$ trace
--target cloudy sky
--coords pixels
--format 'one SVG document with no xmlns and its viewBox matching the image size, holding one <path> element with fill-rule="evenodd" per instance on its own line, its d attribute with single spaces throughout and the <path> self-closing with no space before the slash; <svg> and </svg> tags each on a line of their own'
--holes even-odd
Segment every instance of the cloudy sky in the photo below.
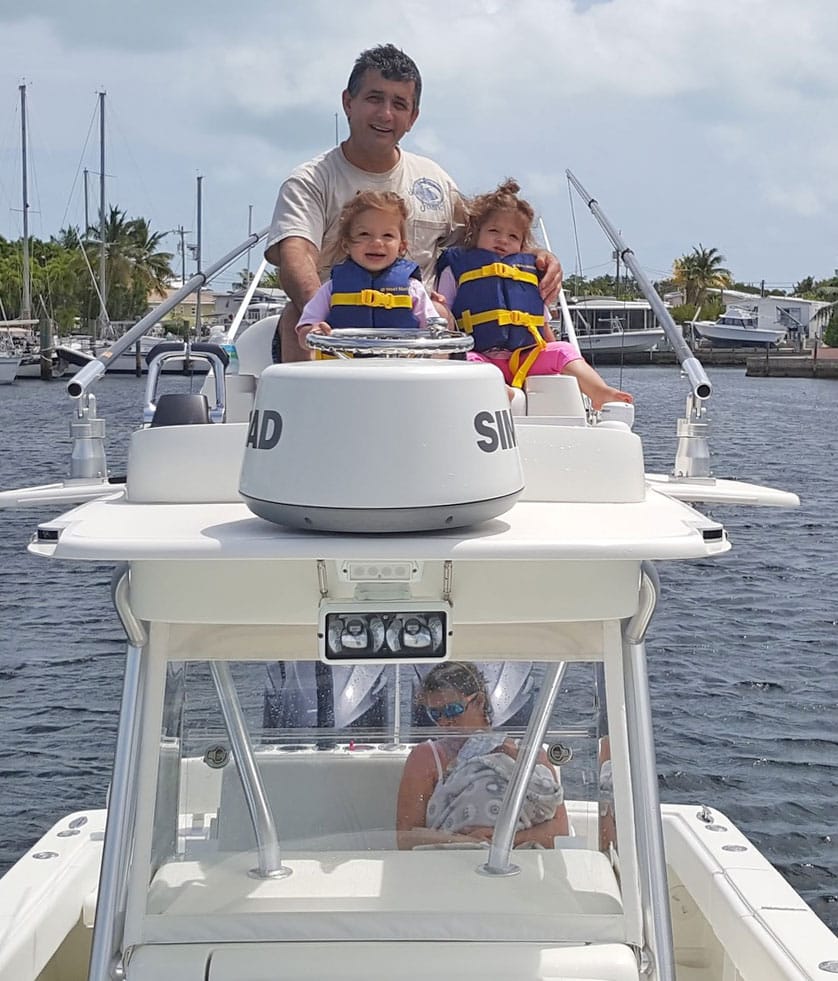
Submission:
<svg viewBox="0 0 838 981">
<path fill-rule="evenodd" d="M 108 200 L 162 230 L 196 227 L 195 177 L 202 174 L 204 264 L 245 239 L 251 204 L 254 229 L 269 223 L 278 184 L 295 164 L 334 144 L 337 119 L 340 139 L 347 135 L 339 98 L 356 54 L 386 40 L 401 46 L 419 63 L 425 86 L 419 119 L 405 148 L 437 158 L 467 193 L 486 191 L 507 175 L 516 177 L 544 220 L 551 244 L 569 273 L 581 266 L 587 276 L 613 270 L 610 246 L 578 198 L 570 205 L 565 169 L 570 168 L 595 197 L 653 279 L 667 274 L 673 259 L 700 243 L 720 249 L 737 279 L 787 288 L 807 275 L 830 277 L 838 264 L 838 57 L 838 21 L 833 0 L 417 0 L 201 0 L 72 0 L 0 1 L 0 235 L 15 239 L 21 234 L 19 85 L 26 81 L 30 138 L 30 231 L 41 238 L 84 220 L 83 169 L 98 172 L 97 91 L 106 90 Z M 90 176 L 92 211 L 99 178 Z"/>
</svg>

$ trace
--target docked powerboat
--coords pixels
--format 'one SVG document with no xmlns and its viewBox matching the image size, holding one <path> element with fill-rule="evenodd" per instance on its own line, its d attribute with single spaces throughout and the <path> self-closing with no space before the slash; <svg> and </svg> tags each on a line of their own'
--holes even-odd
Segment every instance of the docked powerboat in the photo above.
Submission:
<svg viewBox="0 0 838 981">
<path fill-rule="evenodd" d="M 271 316 L 218 345 L 192 345 L 210 369 L 202 394 L 157 391 L 160 370 L 175 348 L 153 354 L 123 486 L 108 484 L 103 431 L 92 390 L 108 359 L 84 367 L 69 384 L 74 422 L 73 478 L 60 485 L 3 493 L 0 504 L 86 502 L 38 525 L 30 550 L 48 560 L 113 564 L 112 600 L 127 635 L 125 678 L 108 807 L 64 816 L 0 881 L 0 980 L 263 981 L 270 979 L 448 978 L 708 981 L 825 978 L 838 967 L 838 940 L 725 815 L 707 806 L 659 803 L 643 638 L 660 596 L 654 563 L 673 560 L 705 562 L 731 549 L 724 526 L 692 506 L 699 501 L 794 507 L 794 494 L 711 477 L 703 406 L 712 387 L 672 324 L 672 341 L 691 387 L 673 475 L 645 474 L 643 448 L 624 404 L 591 413 L 571 377 L 532 378 L 511 406 L 495 368 L 422 356 L 463 350 L 471 340 L 442 330 L 311 335 L 330 360 L 273 366 L 270 353 L 277 318 Z M 489 842 L 399 849 L 395 832 L 396 796 L 410 750 L 434 735 L 413 710 L 428 667 L 452 659 L 473 664 L 485 681 L 496 730 L 517 741 L 518 751 Z M 570 826 L 549 848 L 512 849 L 533 768 L 544 753 L 560 775 Z"/>
<path fill-rule="evenodd" d="M 787 327 L 760 327 L 758 310 L 731 305 L 727 307 L 723 314 L 715 321 L 692 321 L 691 325 L 698 336 L 717 347 L 763 347 L 774 346 L 780 343 L 786 335 Z"/>
<path fill-rule="evenodd" d="M 109 365 L 108 370 L 110 374 L 133 375 L 147 374 L 149 353 L 160 343 L 171 343 L 175 338 L 158 333 L 142 335 L 131 347 L 122 349 Z M 111 345 L 93 347 L 89 335 L 76 335 L 64 340 L 57 350 L 58 355 L 64 363 L 76 369 L 91 362 Z M 167 360 L 161 370 L 168 374 L 206 374 L 209 369 L 205 359 L 193 359 L 182 356 Z"/>
<path fill-rule="evenodd" d="M 665 338 L 665 332 L 658 322 L 649 302 L 645 300 L 621 300 L 616 297 L 581 297 L 568 301 L 568 309 L 582 353 L 595 358 L 602 355 L 619 356 L 623 354 L 649 352 L 655 349 Z"/>
</svg>

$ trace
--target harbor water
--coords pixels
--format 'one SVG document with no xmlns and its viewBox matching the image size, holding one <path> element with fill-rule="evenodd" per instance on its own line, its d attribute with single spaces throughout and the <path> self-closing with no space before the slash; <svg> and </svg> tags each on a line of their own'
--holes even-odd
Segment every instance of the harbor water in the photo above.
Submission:
<svg viewBox="0 0 838 981">
<path fill-rule="evenodd" d="M 715 390 L 709 404 L 714 474 L 794 490 L 803 502 L 798 510 L 716 507 L 708 514 L 725 525 L 734 547 L 728 555 L 709 561 L 659 564 L 664 594 L 649 631 L 648 652 L 661 798 L 668 801 L 703 803 L 723 811 L 742 829 L 834 931 L 838 929 L 838 601 L 836 597 L 838 508 L 834 491 L 838 383 L 829 380 L 747 378 L 742 368 L 709 369 Z M 4 871 L 67 811 L 104 806 L 116 730 L 125 640 L 109 598 L 111 568 L 97 565 L 73 566 L 29 556 L 25 547 L 36 526 L 57 509 L 1 511 L 0 562 L 0 872 Z M 64 383 L 31 381 L 0 388 L 0 489 L 58 481 L 68 474 L 70 403 Z M 683 414 L 687 385 L 675 367 L 602 368 L 610 382 L 635 393 L 638 431 L 644 438 L 647 472 L 669 473 L 675 454 L 675 419 Z M 144 379 L 105 377 L 96 388 L 99 413 L 107 419 L 109 464 L 112 474 L 124 473 L 127 435 L 140 424 Z M 188 387 L 190 379 L 167 379 L 167 388 Z"/>
</svg>

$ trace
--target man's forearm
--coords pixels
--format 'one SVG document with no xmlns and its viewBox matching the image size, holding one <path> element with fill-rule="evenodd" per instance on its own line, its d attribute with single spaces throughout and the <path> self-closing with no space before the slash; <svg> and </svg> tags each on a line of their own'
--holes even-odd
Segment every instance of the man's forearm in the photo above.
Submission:
<svg viewBox="0 0 838 981">
<path fill-rule="evenodd" d="M 300 312 L 321 286 L 317 266 L 319 255 L 313 244 L 302 238 L 289 238 L 280 242 L 278 247 L 279 275 L 283 289 Z"/>
</svg>

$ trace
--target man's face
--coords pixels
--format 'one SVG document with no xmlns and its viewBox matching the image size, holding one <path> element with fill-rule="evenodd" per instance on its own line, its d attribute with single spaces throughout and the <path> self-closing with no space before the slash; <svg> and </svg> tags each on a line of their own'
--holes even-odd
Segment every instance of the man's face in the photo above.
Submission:
<svg viewBox="0 0 838 981">
<path fill-rule="evenodd" d="M 356 96 L 351 96 L 346 89 L 342 95 L 344 109 L 349 123 L 352 140 L 369 152 L 391 151 L 411 128 L 418 115 L 414 100 L 416 83 L 385 79 L 379 71 L 367 70 L 362 77 L 360 88 Z"/>
</svg>

